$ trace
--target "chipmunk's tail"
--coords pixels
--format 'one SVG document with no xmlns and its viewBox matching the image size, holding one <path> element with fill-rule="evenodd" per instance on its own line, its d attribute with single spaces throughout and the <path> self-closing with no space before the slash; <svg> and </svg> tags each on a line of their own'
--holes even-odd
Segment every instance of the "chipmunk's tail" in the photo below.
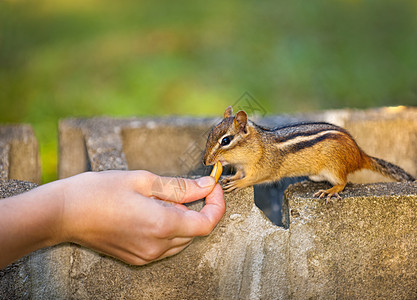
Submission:
<svg viewBox="0 0 417 300">
<path fill-rule="evenodd" d="M 370 169 L 379 173 L 383 175 L 391 178 L 397 181 L 403 182 L 406 181 L 415 181 L 416 179 L 411 175 L 398 166 L 388 162 L 384 160 L 373 157 L 370 157 L 371 162 L 370 165 L 369 169 Z"/>
</svg>

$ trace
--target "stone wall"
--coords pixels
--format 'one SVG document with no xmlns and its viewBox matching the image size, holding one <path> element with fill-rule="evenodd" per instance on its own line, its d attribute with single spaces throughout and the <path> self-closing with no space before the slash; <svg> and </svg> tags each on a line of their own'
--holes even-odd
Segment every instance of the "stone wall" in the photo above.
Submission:
<svg viewBox="0 0 417 300">
<path fill-rule="evenodd" d="M 327 204 L 312 197 L 314 192 L 326 185 L 304 182 L 292 186 L 287 190 L 284 208 L 286 229 L 273 225 L 254 204 L 253 189 L 249 188 L 226 195 L 227 210 L 222 220 L 209 236 L 196 238 L 188 248 L 175 256 L 141 267 L 131 266 L 76 245 L 64 244 L 38 251 L 10 266 L 0 273 L 0 298 L 9 299 L 33 298 L 38 299 L 250 299 L 415 299 L 417 295 L 417 221 L 417 183 L 383 183 L 366 185 L 350 184 L 347 188 L 344 199 Z M 15 187 L 17 182 L 2 182 L 0 186 L 1 193 Z M 20 191 L 28 189 L 27 183 L 19 182 Z M 202 204 L 198 202 L 193 209 L 199 209 Z"/>
<path fill-rule="evenodd" d="M 286 225 L 289 229 L 289 256 L 290 298 L 295 299 L 417 299 L 417 183 L 394 183 L 352 184 L 347 186 L 342 201 L 334 201 L 327 205 L 312 197 L 314 190 L 325 188 L 326 184 L 317 184 L 302 182 L 287 188 L 284 206 L 287 214 Z"/>
<path fill-rule="evenodd" d="M 253 187 L 226 195 L 226 214 L 210 236 L 196 238 L 188 248 L 173 257 L 141 267 L 134 267 L 73 244 L 63 244 L 31 254 L 0 272 L 0 298 L 71 299 L 312 299 L 417 299 L 417 183 L 400 183 L 348 184 L 342 195 L 344 200 L 336 200 L 328 204 L 313 197 L 314 192 L 328 185 L 302 181 L 286 190 L 283 207 L 284 227 L 274 226 L 255 205 Z M 208 172 L 199 164 L 208 131 L 220 119 L 174 118 L 146 119 L 123 119 L 95 118 L 91 119 L 67 119 L 60 122 L 60 177 L 64 178 L 87 170 L 97 171 L 111 169 L 146 169 L 164 175 L 194 175 Z M 269 117 L 257 120 L 261 124 L 281 124 L 304 119 L 330 121 L 348 128 L 366 152 L 397 163 L 415 176 L 417 172 L 417 112 L 413 109 L 383 109 L 367 111 L 336 111 L 307 115 Z M 35 187 L 24 182 L 4 181 L 0 185 L 0 196 L 5 196 Z M 192 208 L 199 210 L 204 203 L 198 201 Z"/>
</svg>

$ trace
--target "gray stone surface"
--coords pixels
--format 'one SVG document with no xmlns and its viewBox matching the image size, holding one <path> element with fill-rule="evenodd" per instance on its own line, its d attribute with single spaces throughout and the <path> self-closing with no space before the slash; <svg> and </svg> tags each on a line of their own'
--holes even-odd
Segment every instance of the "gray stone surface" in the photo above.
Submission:
<svg viewBox="0 0 417 300">
<path fill-rule="evenodd" d="M 317 200 L 311 196 L 318 190 L 329 185 L 304 182 L 291 186 L 286 192 L 285 208 L 289 209 L 286 220 L 290 232 L 289 247 L 289 273 L 291 285 L 291 298 L 296 299 L 417 299 L 417 183 L 384 183 L 365 185 L 348 185 L 345 191 L 341 193 L 343 200 L 336 200 L 326 205 L 323 200 Z"/>
<path fill-rule="evenodd" d="M 416 298 L 417 274 L 417 183 L 350 184 L 342 194 L 344 200 L 335 200 L 328 204 L 311 196 L 314 192 L 329 185 L 307 182 L 292 185 L 286 192 L 287 230 L 272 225 L 253 204 L 253 189 L 249 188 L 226 195 L 227 210 L 222 220 L 209 236 L 196 238 L 188 248 L 175 256 L 144 266 L 134 267 L 74 244 L 63 244 L 38 251 L 0 271 L 0 299 L 171 299 L 412 299 Z M 0 181 L 0 197 L 6 197 L 28 190 L 37 185 L 18 181 Z M 193 209 L 201 209 L 202 201 L 193 205 Z"/>
<path fill-rule="evenodd" d="M 36 139 L 32 128 L 28 125 L 4 125 L 0 127 L 0 179 L 17 179 L 40 183 L 41 179 L 41 168 L 38 143 Z"/>
</svg>

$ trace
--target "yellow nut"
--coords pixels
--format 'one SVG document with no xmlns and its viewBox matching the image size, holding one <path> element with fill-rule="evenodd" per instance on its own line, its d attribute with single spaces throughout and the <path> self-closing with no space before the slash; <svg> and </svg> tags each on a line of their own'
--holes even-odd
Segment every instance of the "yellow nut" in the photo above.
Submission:
<svg viewBox="0 0 417 300">
<path fill-rule="evenodd" d="M 216 182 L 217 183 L 222 173 L 223 169 L 222 164 L 219 162 L 217 162 L 213 167 L 212 171 L 210 175 L 211 176 L 215 178 Z"/>
</svg>

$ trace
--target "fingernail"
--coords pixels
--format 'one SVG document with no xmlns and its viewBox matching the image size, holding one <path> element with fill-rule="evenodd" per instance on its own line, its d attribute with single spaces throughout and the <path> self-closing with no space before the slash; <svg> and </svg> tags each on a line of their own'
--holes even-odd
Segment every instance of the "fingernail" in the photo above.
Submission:
<svg viewBox="0 0 417 300">
<path fill-rule="evenodd" d="M 206 177 L 202 177 L 196 180 L 196 182 L 200 187 L 205 188 L 213 186 L 215 184 L 215 180 L 214 178 L 209 176 L 204 176 Z"/>
</svg>

